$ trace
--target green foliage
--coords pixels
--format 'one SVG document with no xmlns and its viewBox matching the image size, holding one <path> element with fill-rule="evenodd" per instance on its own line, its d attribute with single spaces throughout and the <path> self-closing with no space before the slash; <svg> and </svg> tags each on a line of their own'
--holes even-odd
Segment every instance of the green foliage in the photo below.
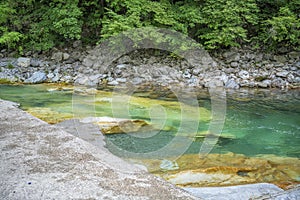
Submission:
<svg viewBox="0 0 300 200">
<path fill-rule="evenodd" d="M 0 7 L 0 47 L 22 51 L 27 50 L 48 50 L 55 46 L 66 45 L 79 39 L 88 44 L 92 44 L 103 41 L 122 32 L 136 28 L 149 27 L 163 28 L 180 32 L 198 41 L 208 49 L 213 49 L 237 47 L 254 40 L 271 47 L 274 49 L 280 46 L 290 46 L 296 49 L 299 45 L 299 23 L 300 1 L 280 0 L 163 0 L 52 0 L 46 1 L 26 0 L 1 0 Z M 176 44 L 175 38 L 164 38 L 165 35 L 149 31 L 150 33 L 134 34 L 126 37 L 132 40 L 137 45 L 142 39 L 142 35 L 156 38 L 157 42 Z M 187 48 L 184 43 L 180 48 Z"/>
<path fill-rule="evenodd" d="M 270 48 L 274 48 L 272 49 L 278 48 L 279 45 L 290 46 L 299 46 L 300 44 L 300 19 L 287 7 L 282 7 L 279 11 L 278 16 L 275 16 L 270 19 L 266 20 L 264 24 L 264 28 L 262 34 L 261 33 L 261 38 L 266 45 Z"/>
<path fill-rule="evenodd" d="M 37 50 L 46 50 L 51 48 L 59 43 L 59 41 L 66 39 L 81 39 L 81 29 L 82 23 L 81 19 L 82 13 L 77 6 L 78 1 L 74 1 L 56 2 L 55 1 L 43 6 L 36 10 L 34 14 L 39 17 L 40 20 L 35 22 L 31 24 L 29 37 L 30 39 L 29 45 Z"/>
<path fill-rule="evenodd" d="M 9 31 L 8 26 L 7 28 L 8 21 L 11 15 L 15 14 L 17 12 L 12 8 L 10 7 L 8 3 L 1 3 L 0 6 L 0 45 L 3 45 L 9 48 L 13 48 L 17 46 L 18 42 L 19 42 L 22 40 L 23 36 L 21 33 L 14 31 Z"/>
<path fill-rule="evenodd" d="M 256 5 L 254 0 L 244 0 L 246 1 L 234 0 L 229 1 L 227 0 L 207 0 L 204 5 L 201 11 L 202 16 L 201 21 L 203 28 L 198 30 L 198 37 L 204 42 L 205 46 L 209 49 L 214 49 L 222 47 L 240 46 L 241 42 L 247 41 L 247 26 L 251 25 L 255 25 L 257 21 L 257 15 L 258 9 Z"/>
<path fill-rule="evenodd" d="M 23 35 L 21 33 L 12 31 L 13 32 L 8 32 L 8 31 L 4 29 L 0 38 L 0 45 L 1 45 L 5 44 L 8 48 L 12 48 L 16 47 L 18 42 L 23 38 Z"/>
<path fill-rule="evenodd" d="M 183 24 L 176 20 L 176 13 L 172 10 L 172 6 L 169 1 L 163 1 L 137 0 L 125 0 L 127 1 L 119 0 L 115 0 L 113 1 L 109 1 L 110 4 L 105 14 L 103 21 L 103 25 L 101 33 L 103 39 L 110 37 L 124 31 L 134 28 L 138 28 L 148 26 L 152 26 L 162 28 L 171 28 L 175 30 L 187 33 L 187 29 Z"/>
<path fill-rule="evenodd" d="M 10 62 L 7 66 L 8 69 L 14 69 L 15 68 Z"/>
</svg>

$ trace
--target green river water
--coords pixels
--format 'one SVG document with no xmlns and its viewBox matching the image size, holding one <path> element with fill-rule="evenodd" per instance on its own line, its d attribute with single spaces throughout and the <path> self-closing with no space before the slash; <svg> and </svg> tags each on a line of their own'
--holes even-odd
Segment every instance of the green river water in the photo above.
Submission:
<svg viewBox="0 0 300 200">
<path fill-rule="evenodd" d="M 272 154 L 283 157 L 300 157 L 300 95 L 299 90 L 288 91 L 272 90 L 253 90 L 241 90 L 234 92 L 227 92 L 226 118 L 222 132 L 217 144 L 213 148 L 212 153 L 224 153 L 231 152 L 252 157 L 263 154 Z M 163 106 L 154 111 L 159 113 L 163 108 L 166 112 L 166 118 L 165 127 L 172 127 L 167 130 L 163 130 L 149 137 L 134 137 L 129 134 L 116 134 L 106 136 L 106 139 L 120 148 L 130 152 L 150 152 L 162 148 L 172 140 L 179 129 L 181 122 L 180 110 L 175 97 L 165 95 L 164 93 L 144 91 L 140 91 L 133 94 L 134 98 L 129 107 L 129 113 L 132 118 L 150 121 L 149 106 L 155 104 Z M 53 90 L 58 86 L 41 84 L 42 85 L 0 85 L 0 98 L 17 102 L 21 104 L 21 108 L 28 111 L 32 108 L 46 108 L 54 113 L 71 117 L 74 110 L 72 106 L 73 89 Z M 78 112 L 84 113 L 88 107 L 94 106 L 94 114 L 87 111 L 86 116 L 113 116 L 111 104 L 111 93 L 108 89 L 107 91 L 100 91 L 95 95 L 96 101 L 92 102 L 83 98 L 84 103 L 81 104 Z M 201 119 L 197 132 L 201 133 L 207 131 L 210 121 L 208 116 L 211 109 L 211 103 L 208 92 L 200 91 L 197 93 L 199 106 L 204 109 L 199 111 L 205 113 Z M 185 153 L 198 153 L 203 140 L 200 138 L 194 140 Z"/>
</svg>

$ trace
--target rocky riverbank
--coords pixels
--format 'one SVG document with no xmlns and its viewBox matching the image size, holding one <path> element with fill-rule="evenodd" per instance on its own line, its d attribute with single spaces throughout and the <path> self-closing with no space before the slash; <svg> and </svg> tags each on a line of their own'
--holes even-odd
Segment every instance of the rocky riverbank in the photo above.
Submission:
<svg viewBox="0 0 300 200">
<path fill-rule="evenodd" d="M 201 87 L 223 87 L 233 89 L 237 89 L 242 87 L 253 88 L 257 87 L 262 88 L 271 88 L 292 89 L 300 87 L 300 52 L 284 52 L 279 55 L 273 55 L 266 53 L 262 53 L 251 50 L 239 50 L 235 49 L 217 53 L 211 57 L 208 53 L 200 54 L 201 58 L 184 58 L 172 55 L 168 52 L 151 49 L 134 51 L 120 57 L 115 58 L 115 56 L 102 50 L 100 46 L 93 48 L 82 48 L 79 44 L 74 43 L 74 48 L 63 50 L 65 51 L 53 50 L 51 53 L 42 55 L 33 55 L 29 53 L 26 57 L 12 58 L 4 57 L 0 58 L 0 82 L 7 82 L 38 83 L 45 82 L 58 83 L 56 82 L 72 83 L 94 87 L 106 85 L 118 85 L 130 83 L 134 85 L 137 85 L 149 82 L 154 82 L 161 85 L 178 84 Z"/>
</svg>

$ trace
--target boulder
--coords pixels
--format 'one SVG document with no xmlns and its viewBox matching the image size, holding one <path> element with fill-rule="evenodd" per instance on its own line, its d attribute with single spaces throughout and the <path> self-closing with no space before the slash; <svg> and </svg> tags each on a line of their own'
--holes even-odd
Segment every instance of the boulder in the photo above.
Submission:
<svg viewBox="0 0 300 200">
<path fill-rule="evenodd" d="M 276 72 L 276 76 L 286 78 L 289 73 L 289 71 L 283 70 L 285 71 Z"/>
<path fill-rule="evenodd" d="M 258 82 L 257 85 L 262 88 L 266 88 L 271 86 L 272 81 L 268 79 L 266 80 L 261 81 L 263 82 Z"/>
<path fill-rule="evenodd" d="M 56 61 L 59 62 L 63 60 L 63 53 L 61 52 L 55 52 L 54 54 L 53 52 L 51 59 Z"/>
<path fill-rule="evenodd" d="M 62 56 L 62 60 L 68 60 L 70 58 L 70 54 L 66 53 L 63 53 Z"/>
<path fill-rule="evenodd" d="M 146 130 L 150 130 L 152 128 L 151 127 L 146 121 L 140 120 L 136 120 L 118 119 L 111 119 L 113 120 L 103 121 L 101 120 L 96 123 L 99 125 L 100 129 L 103 134 L 110 134 L 127 133 L 142 132 Z"/>
<path fill-rule="evenodd" d="M 233 79 L 231 79 L 227 81 L 225 85 L 225 88 L 232 89 L 238 89 L 239 88 L 239 84 Z"/>
<path fill-rule="evenodd" d="M 285 63 L 287 60 L 288 59 L 284 56 L 280 55 L 275 55 L 274 58 L 274 60 L 280 63 Z"/>
<path fill-rule="evenodd" d="M 235 68 L 239 66 L 239 63 L 235 61 L 233 62 L 231 62 L 230 65 L 231 67 Z"/>
<path fill-rule="evenodd" d="M 29 58 L 21 57 L 17 59 L 17 65 L 21 67 L 29 67 L 31 62 L 31 59 Z"/>
<path fill-rule="evenodd" d="M 248 79 L 250 76 L 248 71 L 243 70 L 239 72 L 238 75 L 241 79 Z"/>
<path fill-rule="evenodd" d="M 46 73 L 39 71 L 38 72 L 34 72 L 31 77 L 25 80 L 24 82 L 27 83 L 39 83 L 44 82 L 47 78 Z"/>
<path fill-rule="evenodd" d="M 224 62 L 229 63 L 230 63 L 234 61 L 239 61 L 240 59 L 240 54 L 236 52 L 232 51 L 228 51 L 230 52 L 226 52 L 223 54 L 223 58 L 224 57 L 226 61 Z"/>
</svg>

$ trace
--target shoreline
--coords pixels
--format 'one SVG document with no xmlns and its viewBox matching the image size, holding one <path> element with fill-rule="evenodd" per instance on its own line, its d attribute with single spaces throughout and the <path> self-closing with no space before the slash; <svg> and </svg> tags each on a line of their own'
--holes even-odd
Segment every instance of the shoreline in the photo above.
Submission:
<svg viewBox="0 0 300 200">
<path fill-rule="evenodd" d="M 227 89 L 252 88 L 278 88 L 284 90 L 300 88 L 300 52 L 290 52 L 283 54 L 275 55 L 248 50 L 234 49 L 221 52 L 212 56 L 205 52 L 198 58 L 186 54 L 186 59 L 170 55 L 170 53 L 165 51 L 157 51 L 153 49 L 134 51 L 116 58 L 112 55 L 108 54 L 106 49 L 102 50 L 100 45 L 93 48 L 67 49 L 63 51 L 55 50 L 46 55 L 29 55 L 28 57 L 10 58 L 0 58 L 0 82 L 5 83 L 12 83 L 16 82 L 29 84 L 42 83 L 63 83 L 95 87 L 118 86 L 124 84 L 129 84 L 136 86 L 151 82 L 159 85 L 166 86 L 174 84 L 202 88 L 208 88 L 221 87 Z"/>
</svg>

